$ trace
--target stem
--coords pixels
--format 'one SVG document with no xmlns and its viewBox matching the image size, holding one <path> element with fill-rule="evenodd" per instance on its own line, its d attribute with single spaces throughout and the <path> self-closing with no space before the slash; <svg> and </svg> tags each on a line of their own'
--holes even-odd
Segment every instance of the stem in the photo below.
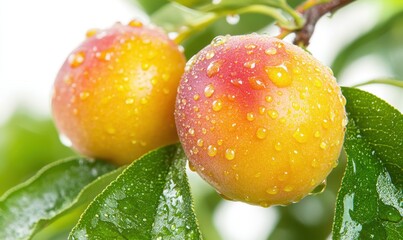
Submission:
<svg viewBox="0 0 403 240">
<path fill-rule="evenodd" d="M 300 6 L 297 10 L 301 13 L 306 20 L 305 24 L 300 30 L 296 31 L 296 37 L 294 41 L 295 45 L 301 45 L 305 46 L 309 45 L 310 38 L 311 38 L 315 28 L 316 24 L 321 17 L 327 13 L 332 13 L 344 6 L 354 1 L 355 0 L 336 0 L 328 1 L 324 2 L 323 0 L 308 0 Z"/>
<path fill-rule="evenodd" d="M 366 86 L 364 85 L 375 84 L 384 84 L 393 86 L 403 88 L 403 81 L 392 79 L 374 79 L 376 80 L 372 80 L 358 84 L 357 84 L 352 87 Z"/>
</svg>

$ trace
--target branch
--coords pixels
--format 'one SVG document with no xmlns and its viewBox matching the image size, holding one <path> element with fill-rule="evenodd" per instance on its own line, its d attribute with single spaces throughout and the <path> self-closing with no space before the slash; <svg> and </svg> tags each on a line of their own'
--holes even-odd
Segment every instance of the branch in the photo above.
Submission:
<svg viewBox="0 0 403 240">
<path fill-rule="evenodd" d="M 308 46 L 316 25 L 316 24 L 321 17 L 327 13 L 333 13 L 340 8 L 354 1 L 355 0 L 332 0 L 328 2 L 324 3 L 316 4 L 319 2 L 324 2 L 319 0 L 308 0 L 296 9 L 302 14 L 306 21 L 304 25 L 301 29 L 296 31 L 296 37 L 293 44 L 299 45 Z"/>
</svg>

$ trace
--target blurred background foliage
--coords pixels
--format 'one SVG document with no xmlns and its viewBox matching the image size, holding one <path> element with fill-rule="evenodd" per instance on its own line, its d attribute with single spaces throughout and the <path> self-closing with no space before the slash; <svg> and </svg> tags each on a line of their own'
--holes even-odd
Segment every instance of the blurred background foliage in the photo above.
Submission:
<svg viewBox="0 0 403 240">
<path fill-rule="evenodd" d="M 23 107 L 19 107 L 15 112 L 0 128 L 0 195 L 13 186 L 23 181 L 34 174 L 37 170 L 49 163 L 59 159 L 74 155 L 74 152 L 60 143 L 59 138 L 52 121 L 49 117 L 39 117 L 33 112 L 28 111 Z M 341 75 L 349 65 L 360 59 L 370 56 L 376 56 L 382 60 L 396 79 L 403 79 L 403 0 L 377 1 L 382 18 L 381 17 L 375 27 L 364 33 L 343 47 L 336 56 L 332 65 L 336 77 Z M 286 207 L 274 207 L 278 215 L 278 219 L 273 230 L 268 235 L 261 238 L 273 240 L 282 239 L 327 239 L 330 233 L 333 220 L 333 214 L 336 197 L 345 165 L 345 155 L 342 154 L 338 165 L 328 178 L 327 189 L 320 195 L 307 197 L 300 202 Z M 241 21 L 236 25 L 229 25 L 224 18 L 220 20 L 188 39 L 184 44 L 187 57 L 189 57 L 210 42 L 216 35 L 229 34 L 238 34 L 258 31 L 270 24 L 274 20 L 262 15 L 252 14 L 241 15 Z M 201 229 L 206 239 L 218 240 L 223 238 L 215 223 L 215 213 L 223 200 L 212 188 L 199 179 L 191 177 L 191 181 L 195 204 L 195 208 Z M 81 208 L 58 220 L 49 228 L 39 234 L 35 239 L 65 239 L 74 222 L 77 222 Z M 128 0 L 137 7 L 141 7 L 146 13 L 152 16 L 163 6 L 172 2 L 164 0 Z M 194 6 L 203 2 L 202 0 L 187 0 L 182 2 Z M 288 1 L 294 7 L 303 1 L 298 0 Z M 375 0 L 360 0 L 373 4 Z M 267 218 L 274 217 L 268 214 Z"/>
</svg>

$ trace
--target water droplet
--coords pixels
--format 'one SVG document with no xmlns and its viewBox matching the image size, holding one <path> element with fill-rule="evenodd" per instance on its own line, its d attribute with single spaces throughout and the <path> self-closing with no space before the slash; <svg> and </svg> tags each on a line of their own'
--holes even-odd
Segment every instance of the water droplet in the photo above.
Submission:
<svg viewBox="0 0 403 240">
<path fill-rule="evenodd" d="M 314 188 L 314 190 L 311 190 L 313 191 L 308 194 L 310 195 L 316 195 L 321 193 L 324 192 L 324 189 L 325 191 L 327 184 L 325 179 L 324 181 L 320 183 L 317 187 Z"/>
<path fill-rule="evenodd" d="M 261 78 L 255 77 L 249 77 L 248 79 L 250 84 L 253 89 L 257 90 L 261 90 L 267 87 L 265 85 Z"/>
<path fill-rule="evenodd" d="M 82 51 L 71 54 L 68 58 L 68 62 L 71 67 L 74 68 L 79 66 L 84 62 L 85 58 L 85 53 Z"/>
<path fill-rule="evenodd" d="M 271 47 L 265 50 L 265 52 L 266 55 L 273 55 L 277 53 L 277 52 L 276 48 L 272 47 Z"/>
<path fill-rule="evenodd" d="M 276 119 L 278 116 L 279 115 L 277 111 L 275 110 L 268 110 L 267 113 L 272 119 Z"/>
<path fill-rule="evenodd" d="M 100 52 L 97 52 L 95 55 L 95 57 L 101 60 L 106 61 L 110 61 L 111 59 L 111 53 L 108 51 L 104 51 Z"/>
<path fill-rule="evenodd" d="M 292 79 L 288 71 L 288 69 L 286 65 L 282 64 L 283 65 L 275 66 L 267 66 L 265 67 L 265 71 L 267 74 L 270 80 L 278 87 L 285 87 L 290 85 L 292 81 Z"/>
<path fill-rule="evenodd" d="M 211 145 L 209 145 L 207 149 L 207 152 L 210 157 L 212 157 L 216 155 L 217 153 L 217 148 L 215 146 Z"/>
<path fill-rule="evenodd" d="M 265 101 L 269 103 L 273 101 L 273 98 L 272 97 L 268 95 L 268 96 L 265 97 Z"/>
<path fill-rule="evenodd" d="M 294 187 L 290 185 L 286 185 L 288 186 L 285 186 L 283 190 L 286 192 L 291 192 L 294 188 Z"/>
<path fill-rule="evenodd" d="M 207 70 L 207 75 L 208 77 L 212 77 L 218 73 L 220 69 L 222 62 L 223 61 L 218 60 L 214 60 L 216 61 L 213 61 L 208 65 Z"/>
<path fill-rule="evenodd" d="M 98 33 L 99 29 L 92 28 L 94 29 L 89 29 L 86 33 L 86 38 L 89 38 L 94 36 Z"/>
<path fill-rule="evenodd" d="M 282 144 L 279 142 L 277 142 L 274 147 L 275 147 L 275 150 L 280 151 L 282 150 Z"/>
<path fill-rule="evenodd" d="M 327 145 L 326 143 L 322 141 L 320 144 L 320 148 L 322 149 L 326 149 Z"/>
<path fill-rule="evenodd" d="M 231 160 L 233 160 L 235 157 L 235 150 L 228 148 L 227 150 L 226 148 L 225 155 L 226 159 Z"/>
<path fill-rule="evenodd" d="M 225 36 L 217 36 L 212 40 L 211 44 L 216 47 L 226 43 L 227 40 Z"/>
<path fill-rule="evenodd" d="M 316 79 L 314 82 L 314 86 L 318 88 L 322 87 L 323 84 L 322 83 L 319 79 Z"/>
<path fill-rule="evenodd" d="M 319 138 L 321 135 L 320 131 L 316 131 L 314 134 L 314 137 Z"/>
<path fill-rule="evenodd" d="M 292 105 L 293 108 L 298 111 L 299 109 L 300 111 L 300 107 L 299 103 L 295 102 L 293 102 Z"/>
<path fill-rule="evenodd" d="M 256 132 L 256 137 L 259 139 L 265 139 L 267 137 L 268 133 L 267 129 L 262 127 L 260 128 L 258 128 Z"/>
<path fill-rule="evenodd" d="M 216 110 L 216 112 L 221 110 L 222 108 L 222 102 L 219 100 L 214 100 L 212 104 L 212 107 L 215 112 Z"/>
<path fill-rule="evenodd" d="M 259 106 L 259 114 L 263 115 L 265 113 L 266 109 L 264 106 Z"/>
<path fill-rule="evenodd" d="M 215 52 L 214 51 L 210 51 L 206 53 L 206 59 L 210 59 L 214 57 L 215 56 Z"/>
<path fill-rule="evenodd" d="M 209 98 L 210 97 L 212 96 L 215 90 L 213 85 L 211 84 L 210 84 L 206 86 L 204 90 L 204 93 L 205 97 Z"/>
<path fill-rule="evenodd" d="M 345 116 L 344 118 L 343 116 L 342 123 L 342 128 L 345 128 L 347 126 L 348 122 L 348 118 Z"/>
<path fill-rule="evenodd" d="M 150 64 L 145 62 L 144 62 L 141 64 L 141 68 L 144 70 L 148 70 L 150 66 Z"/>
<path fill-rule="evenodd" d="M 303 143 L 307 142 L 308 138 L 308 137 L 300 128 L 296 128 L 298 129 L 294 132 L 293 137 L 297 142 L 302 143 Z"/>
<path fill-rule="evenodd" d="M 143 23 L 141 21 L 135 19 L 131 20 L 128 24 L 128 26 L 135 27 L 142 27 L 143 25 Z"/>
<path fill-rule="evenodd" d="M 256 60 L 252 60 L 252 61 L 245 62 L 243 66 L 247 68 L 253 69 L 254 68 L 255 68 L 257 60 L 256 62 Z"/>
<path fill-rule="evenodd" d="M 81 92 L 79 95 L 81 100 L 84 100 L 88 98 L 90 94 L 89 92 Z"/>
<path fill-rule="evenodd" d="M 68 147 L 72 147 L 72 143 L 70 139 L 65 135 L 64 134 L 60 134 L 59 137 L 60 142 L 65 146 Z"/>
<path fill-rule="evenodd" d="M 314 158 L 311 163 L 311 166 L 314 168 L 318 167 L 318 160 Z"/>
<path fill-rule="evenodd" d="M 193 97 L 193 98 L 195 101 L 199 100 L 200 96 L 199 94 L 195 94 Z"/>
<path fill-rule="evenodd" d="M 322 124 L 323 128 L 328 129 L 330 127 L 329 122 L 327 119 L 323 119 Z"/>
<path fill-rule="evenodd" d="M 198 139 L 197 141 L 197 145 L 200 147 L 202 147 L 204 142 L 202 139 Z"/>
<path fill-rule="evenodd" d="M 249 44 L 245 45 L 245 49 L 251 50 L 256 48 L 257 46 L 256 45 L 251 43 L 252 44 Z"/>
<path fill-rule="evenodd" d="M 240 16 L 237 14 L 230 14 L 226 16 L 226 20 L 228 24 L 232 25 L 236 25 L 240 20 Z"/>
<path fill-rule="evenodd" d="M 269 188 L 265 191 L 269 194 L 272 195 L 274 195 L 278 193 L 278 187 L 276 186 L 274 186 Z"/>
<path fill-rule="evenodd" d="M 242 85 L 243 83 L 242 79 L 238 79 L 240 78 L 236 79 L 232 79 L 230 80 L 231 84 L 233 84 L 234 86 L 238 86 L 237 87 Z"/>
<path fill-rule="evenodd" d="M 220 147 L 223 143 L 223 140 L 222 139 L 218 139 L 220 140 L 217 140 L 217 143 Z"/>
<path fill-rule="evenodd" d="M 125 103 L 129 105 L 129 104 L 133 104 L 134 103 L 134 99 L 132 98 L 127 98 L 125 101 Z"/>
<path fill-rule="evenodd" d="M 246 116 L 248 121 L 252 121 L 256 118 L 255 117 L 254 113 L 250 112 L 246 114 L 248 115 Z"/>
<path fill-rule="evenodd" d="M 194 136 L 195 132 L 196 131 L 192 128 L 189 128 L 188 133 L 192 136 Z"/>
</svg>

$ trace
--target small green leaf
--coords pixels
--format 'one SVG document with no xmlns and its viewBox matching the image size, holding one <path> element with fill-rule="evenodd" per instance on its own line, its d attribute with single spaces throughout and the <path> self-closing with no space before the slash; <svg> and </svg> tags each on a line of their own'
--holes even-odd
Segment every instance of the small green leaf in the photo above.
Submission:
<svg viewBox="0 0 403 240">
<path fill-rule="evenodd" d="M 87 238 L 96 239 L 201 239 L 201 237 L 193 209 L 191 196 L 185 169 L 186 160 L 181 146 L 177 144 L 161 148 L 149 153 L 133 163 L 110 185 L 91 203 L 70 235 L 70 239 L 83 239 Z"/>
<path fill-rule="evenodd" d="M 99 185 L 94 184 L 87 188 L 88 192 L 85 195 L 81 190 L 86 186 L 99 177 L 113 170 L 115 166 L 99 161 L 91 161 L 81 158 L 71 158 L 53 163 L 43 168 L 33 177 L 27 181 L 5 193 L 0 199 L 0 239 L 28 239 L 36 232 L 64 213 L 93 195 L 99 187 Z M 103 178 L 101 186 L 105 187 L 107 180 Z"/>
<path fill-rule="evenodd" d="M 348 158 L 347 167 L 337 199 L 336 212 L 333 230 L 333 239 L 403 239 L 403 186 L 402 182 L 403 170 L 403 115 L 384 101 L 369 93 L 353 88 L 343 88 L 343 93 L 347 100 L 346 109 L 348 113 L 349 121 L 346 134 L 345 147 Z"/>
</svg>

